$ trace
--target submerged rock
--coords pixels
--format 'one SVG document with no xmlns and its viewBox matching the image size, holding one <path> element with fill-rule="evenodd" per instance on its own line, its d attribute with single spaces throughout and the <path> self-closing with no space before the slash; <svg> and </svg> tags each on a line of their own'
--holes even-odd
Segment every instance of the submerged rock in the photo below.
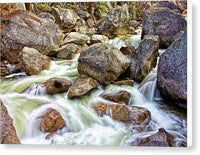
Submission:
<svg viewBox="0 0 200 155">
<path fill-rule="evenodd" d="M 128 25 L 129 17 L 128 8 L 126 4 L 123 6 L 119 6 L 108 13 L 104 19 L 99 23 L 96 26 L 98 30 L 98 33 L 101 34 L 108 36 L 110 38 L 114 38 L 119 34 L 127 34 L 128 32 Z"/>
<path fill-rule="evenodd" d="M 130 61 L 128 57 L 124 55 L 116 48 L 112 45 L 100 43 L 98 43 L 90 46 L 89 48 L 82 50 L 78 60 L 78 70 L 80 74 L 84 74 L 92 77 L 96 79 L 102 84 L 108 84 L 115 81 L 120 75 L 121 74 L 126 71 L 130 64 Z"/>
<path fill-rule="evenodd" d="M 100 103 L 96 103 L 98 104 L 94 105 L 94 108 L 100 116 L 107 115 L 111 117 L 112 117 L 112 119 L 122 122 L 126 124 L 139 125 L 147 125 L 149 122 L 151 117 L 150 113 L 146 108 L 134 106 L 118 104 Z"/>
<path fill-rule="evenodd" d="M 58 8 L 53 8 L 52 13 L 54 16 L 56 21 L 64 31 L 70 32 L 75 25 L 78 19 L 80 19 L 80 18 L 76 13 L 74 10 L 62 8 L 60 7 Z"/>
<path fill-rule="evenodd" d="M 40 122 L 39 123 L 39 127 L 41 131 L 46 132 L 54 132 L 58 130 L 59 129 L 63 128 L 66 124 L 64 120 L 58 111 L 54 109 L 50 108 L 43 114 L 43 115 L 39 117 Z"/>
<path fill-rule="evenodd" d="M 17 135 L 15 128 L 13 124 L 13 119 L 10 117 L 6 107 L 4 106 L 2 102 L 1 101 L 0 114 L 0 142 L 2 144 L 20 144 L 20 141 Z"/>
<path fill-rule="evenodd" d="M 108 100 L 113 101 L 119 103 L 125 104 L 128 105 L 130 101 L 131 97 L 131 94 L 129 92 L 122 90 L 120 91 L 114 92 L 103 94 L 102 97 Z"/>
<path fill-rule="evenodd" d="M 1 17 L 1 37 L 2 35 L 1 44 L 1 48 L 3 56 L 11 63 L 17 63 L 18 61 L 18 55 L 21 50 L 25 47 L 35 48 L 36 49 L 41 53 L 47 55 L 51 50 L 60 45 L 63 39 L 63 34 L 60 29 L 58 25 L 53 22 L 52 20 L 48 19 L 41 18 L 28 11 L 24 11 L 20 10 L 21 11 L 15 11 L 11 13 Z"/>
<path fill-rule="evenodd" d="M 70 99 L 75 97 L 79 97 L 87 93 L 91 90 L 98 87 L 99 85 L 99 84 L 96 80 L 89 77 L 78 77 L 74 82 L 70 88 L 68 94 L 68 98 L 70 98 Z"/>
<path fill-rule="evenodd" d="M 158 67 L 157 84 L 158 88 L 163 96 L 164 97 L 168 99 L 179 100 L 183 100 L 185 103 L 187 100 L 187 32 L 184 32 L 165 52 L 161 55 L 159 60 Z"/>
<path fill-rule="evenodd" d="M 145 138 L 138 138 L 130 143 L 132 144 L 130 145 L 135 146 L 149 146 L 170 147 L 175 147 L 175 143 L 174 138 L 172 135 L 167 132 L 166 132 L 164 128 L 160 128 L 159 131 L 154 134 L 151 135 Z"/>
<path fill-rule="evenodd" d="M 50 64 L 51 60 L 50 58 L 44 55 L 43 55 L 36 50 L 37 49 L 32 48 L 24 47 L 22 51 L 20 52 L 19 57 L 19 62 L 21 66 L 21 70 L 25 72 L 27 73 L 25 74 L 31 75 L 35 75 L 39 74 L 42 70 L 44 70 L 48 69 Z"/>
<path fill-rule="evenodd" d="M 187 22 L 186 21 L 182 16 L 181 14 L 177 13 L 170 9 L 165 7 L 161 7 L 159 8 L 151 8 L 145 11 L 144 10 L 143 19 L 143 25 L 142 34 L 143 38 L 145 35 L 158 35 L 160 39 L 159 49 L 160 48 L 167 48 L 177 39 L 180 34 L 180 31 L 182 31 L 186 30 L 187 26 Z"/>
<path fill-rule="evenodd" d="M 151 70 L 155 67 L 156 67 L 158 54 L 159 46 L 159 40 L 158 36 L 146 35 L 143 40 L 140 42 L 139 46 L 136 51 L 137 55 L 137 61 L 136 65 L 135 72 L 131 72 L 132 76 L 136 81 L 141 82 Z"/>
<path fill-rule="evenodd" d="M 61 78 L 51 78 L 49 79 L 42 84 L 46 87 L 46 92 L 47 94 L 51 94 L 51 95 L 60 93 L 67 92 L 69 88 L 72 84 L 73 83 L 69 80 L 68 80 Z"/>
</svg>

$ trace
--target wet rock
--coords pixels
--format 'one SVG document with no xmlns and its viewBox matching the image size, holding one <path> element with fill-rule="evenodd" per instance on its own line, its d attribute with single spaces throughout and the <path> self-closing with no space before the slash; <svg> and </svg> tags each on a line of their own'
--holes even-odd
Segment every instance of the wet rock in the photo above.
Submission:
<svg viewBox="0 0 200 155">
<path fill-rule="evenodd" d="M 154 134 L 151 135 L 145 138 L 138 138 L 130 143 L 132 144 L 130 145 L 135 146 L 149 146 L 170 147 L 175 147 L 175 144 L 174 137 L 166 131 L 165 130 L 164 128 L 160 128 L 159 131 Z"/>
<path fill-rule="evenodd" d="M 139 45 L 139 46 L 136 51 L 137 55 L 137 59 L 132 60 L 134 61 L 137 60 L 135 70 L 132 70 L 131 74 L 132 78 L 139 82 L 141 82 L 151 70 L 155 67 L 156 67 L 157 60 L 159 47 L 159 40 L 158 36 L 157 36 L 148 35 L 144 37 L 144 38 Z M 133 62 L 134 64 L 135 66 L 135 62 Z"/>
<path fill-rule="evenodd" d="M 1 144 L 20 144 L 20 141 L 17 135 L 15 128 L 13 124 L 13 119 L 10 117 L 6 107 L 4 106 L 2 102 L 1 101 L 0 114 L 1 117 L 0 122 L 0 140 Z"/>
<path fill-rule="evenodd" d="M 90 40 L 90 37 L 88 35 L 79 33 L 80 32 L 72 32 L 67 35 L 62 43 L 62 45 L 68 44 L 71 43 L 82 45 L 83 45 Z"/>
<path fill-rule="evenodd" d="M 99 23 L 96 26 L 98 30 L 98 33 L 101 34 L 108 36 L 110 38 L 114 38 L 119 34 L 127 34 L 128 32 L 128 25 L 129 17 L 128 8 L 126 4 L 123 6 L 119 6 L 108 13 L 104 19 Z"/>
<path fill-rule="evenodd" d="M 94 107 L 94 108 L 100 116 L 107 115 L 111 117 L 112 117 L 112 119 L 122 122 L 126 124 L 137 125 L 146 125 L 149 123 L 150 119 L 150 112 L 145 108 L 134 106 L 118 104 L 101 103 L 97 103 Z"/>
<path fill-rule="evenodd" d="M 172 10 L 171 9 L 162 7 L 163 8 L 152 8 L 145 11 L 144 12 L 143 17 L 144 21 L 143 22 L 142 37 L 144 37 L 146 35 L 158 35 L 160 39 L 159 49 L 160 48 L 167 48 L 177 39 L 180 34 L 180 31 L 182 31 L 186 30 L 187 26 L 187 22 L 186 21 L 182 16 L 181 14 L 177 13 L 176 13 Z"/>
<path fill-rule="evenodd" d="M 75 97 L 79 97 L 87 93 L 91 90 L 98 87 L 99 85 L 99 84 L 96 80 L 89 77 L 78 77 L 74 82 L 70 88 L 68 94 L 68 98 L 70 98 L 70 99 Z"/>
<path fill-rule="evenodd" d="M 50 19 L 54 21 L 55 21 L 55 17 L 51 14 L 47 12 L 40 12 L 42 13 L 38 14 L 38 17 L 43 18 Z"/>
<path fill-rule="evenodd" d="M 128 57 L 124 55 L 116 48 L 112 45 L 100 43 L 98 43 L 90 46 L 89 48 L 82 50 L 78 60 L 78 70 L 80 74 L 82 74 L 90 76 L 96 79 L 101 83 L 104 84 L 108 84 L 115 81 L 119 76 L 121 74 L 126 71 L 130 64 L 130 61 Z"/>
<path fill-rule="evenodd" d="M 134 84 L 134 80 L 132 80 L 126 79 L 128 80 L 124 79 L 126 80 L 119 80 L 112 83 L 114 85 L 126 85 L 133 86 Z"/>
<path fill-rule="evenodd" d="M 161 95 L 167 99 L 180 100 L 187 101 L 187 32 L 184 32 L 165 52 L 161 55 L 159 61 L 158 66 L 157 85 L 161 93 Z"/>
<path fill-rule="evenodd" d="M 67 92 L 69 88 L 72 84 L 72 81 L 61 78 L 51 78 L 49 79 L 42 84 L 46 87 L 46 92 L 47 94 L 51 94 L 51 95 L 60 93 Z"/>
<path fill-rule="evenodd" d="M 80 45 L 78 45 L 71 43 L 72 44 L 68 44 L 63 46 L 57 50 L 57 54 L 56 57 L 62 59 L 66 60 L 70 60 L 74 58 L 75 55 L 78 51 L 80 47 Z"/>
<path fill-rule="evenodd" d="M 1 43 L 1 48 L 3 56 L 11 63 L 17 63 L 18 61 L 18 55 L 21 50 L 25 47 L 35 48 L 36 49 L 41 53 L 45 55 L 47 55 L 51 50 L 60 45 L 63 39 L 63 34 L 59 28 L 60 27 L 51 20 L 41 18 L 28 11 L 24 11 L 20 10 L 21 11 L 15 11 L 11 13 L 1 17 L 1 34 L 2 38 Z"/>
<path fill-rule="evenodd" d="M 135 51 L 135 47 L 133 46 L 129 46 L 131 47 L 121 47 L 120 51 L 125 55 L 131 56 L 134 51 Z"/>
<path fill-rule="evenodd" d="M 32 48 L 24 47 L 22 51 L 20 52 L 19 57 L 19 62 L 22 68 L 20 69 L 25 72 L 27 73 L 25 74 L 31 75 L 35 75 L 39 74 L 42 70 L 44 70 L 48 69 L 50 64 L 51 60 L 50 58 L 44 55 L 43 55 L 36 50 L 37 49 Z"/>
<path fill-rule="evenodd" d="M 108 100 L 115 102 L 124 104 L 128 105 L 130 101 L 131 97 L 131 94 L 129 92 L 122 90 L 121 91 L 113 92 L 105 94 L 102 95 L 102 97 Z"/>
<path fill-rule="evenodd" d="M 104 36 L 105 35 L 93 34 L 91 38 L 91 42 L 92 44 L 99 43 L 109 43 L 109 41 L 108 37 Z"/>
<path fill-rule="evenodd" d="M 63 128 L 66 124 L 64 120 L 58 111 L 54 109 L 50 108 L 44 113 L 44 114 L 39 117 L 39 127 L 41 131 L 46 132 L 55 132 L 59 129 Z"/>
<path fill-rule="evenodd" d="M 76 13 L 74 10 L 62 8 L 60 7 L 58 8 L 53 8 L 52 13 L 54 16 L 56 21 L 64 31 L 70 32 L 75 25 L 78 19 L 80 19 L 80 18 Z"/>
</svg>

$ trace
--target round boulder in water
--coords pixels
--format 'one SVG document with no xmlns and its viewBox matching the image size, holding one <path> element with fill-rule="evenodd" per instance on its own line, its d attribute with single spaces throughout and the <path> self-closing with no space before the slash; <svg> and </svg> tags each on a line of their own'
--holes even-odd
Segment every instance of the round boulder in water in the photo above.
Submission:
<svg viewBox="0 0 200 155">
<path fill-rule="evenodd" d="M 105 94 L 103 94 L 103 98 L 105 98 L 105 99 L 119 103 L 125 104 L 128 105 L 130 101 L 131 95 L 129 92 L 122 90 L 121 91 L 113 92 Z"/>
<path fill-rule="evenodd" d="M 55 132 L 59 129 L 63 128 L 65 126 L 65 122 L 61 115 L 60 114 L 57 110 L 50 108 L 43 114 L 43 115 L 39 117 L 40 121 L 39 126 L 40 130 L 44 132 Z"/>
<path fill-rule="evenodd" d="M 43 83 L 43 84 L 46 88 L 46 92 L 47 94 L 51 94 L 51 95 L 60 93 L 67 92 L 69 88 L 72 84 L 73 83 L 69 80 L 61 78 L 52 78 L 48 80 Z"/>
</svg>

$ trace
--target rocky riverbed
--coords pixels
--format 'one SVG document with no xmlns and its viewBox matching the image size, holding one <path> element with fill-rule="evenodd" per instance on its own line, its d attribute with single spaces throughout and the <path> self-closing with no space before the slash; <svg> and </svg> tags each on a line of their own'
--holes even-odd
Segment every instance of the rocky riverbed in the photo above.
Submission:
<svg viewBox="0 0 200 155">
<path fill-rule="evenodd" d="M 24 4 L 3 4 L 1 10 L 2 17 L 1 22 L 1 77 L 0 81 L 1 117 L 1 135 L 0 139 L 2 144 L 56 144 L 79 145 L 114 145 L 137 146 L 156 146 L 169 147 L 187 146 L 187 20 L 185 15 L 187 10 L 187 2 L 162 2 L 128 2 L 118 3 L 114 2 L 68 3 L 33 3 L 31 10 L 27 11 Z M 89 8 L 93 7 L 94 12 Z"/>
</svg>

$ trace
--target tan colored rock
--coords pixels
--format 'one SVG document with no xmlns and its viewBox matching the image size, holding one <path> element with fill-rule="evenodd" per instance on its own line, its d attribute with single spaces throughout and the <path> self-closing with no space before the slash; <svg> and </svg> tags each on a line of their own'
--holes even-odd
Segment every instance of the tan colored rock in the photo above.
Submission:
<svg viewBox="0 0 200 155">
<path fill-rule="evenodd" d="M 58 111 L 54 109 L 50 108 L 43 114 L 43 115 L 39 117 L 40 121 L 39 127 L 41 131 L 46 132 L 54 132 L 58 130 L 59 129 L 63 128 L 65 126 L 65 122 L 64 120 Z"/>
<path fill-rule="evenodd" d="M 51 60 L 50 58 L 44 55 L 43 55 L 37 51 L 38 50 L 32 48 L 24 47 L 22 51 L 20 52 L 19 57 L 19 63 L 20 63 L 22 68 L 20 69 L 25 72 L 27 73 L 25 74 L 31 75 L 35 75 L 39 74 L 42 70 L 44 70 L 48 69 L 50 64 Z"/>
<path fill-rule="evenodd" d="M 46 92 L 47 94 L 51 94 L 51 95 L 60 93 L 67 92 L 69 88 L 72 85 L 72 81 L 61 78 L 53 78 L 49 79 L 42 84 L 46 87 Z"/>
<path fill-rule="evenodd" d="M 79 97 L 87 93 L 91 90 L 98 87 L 99 85 L 99 84 L 96 80 L 89 77 L 78 77 L 74 82 L 70 88 L 68 94 L 68 98 Z"/>
<path fill-rule="evenodd" d="M 2 144 L 20 144 L 20 141 L 17 135 L 15 128 L 13 124 L 13 119 L 10 117 L 6 107 L 4 106 L 2 102 L 1 101 L 0 114 L 0 142 Z"/>
<path fill-rule="evenodd" d="M 122 122 L 126 124 L 139 125 L 146 125 L 150 122 L 151 116 L 149 110 L 148 110 L 145 108 L 134 106 L 118 104 L 100 103 L 102 102 L 95 104 L 94 108 L 100 116 L 107 115 L 111 117 L 112 117 L 112 119 Z"/>
<path fill-rule="evenodd" d="M 131 95 L 129 92 L 121 90 L 121 91 L 114 92 L 102 95 L 104 96 L 102 97 L 108 100 L 113 101 L 118 103 L 122 103 L 128 105 L 130 101 Z"/>
<path fill-rule="evenodd" d="M 120 81 L 116 81 L 111 84 L 115 85 L 126 85 L 133 86 L 134 84 L 134 80 L 118 80 Z"/>
</svg>

